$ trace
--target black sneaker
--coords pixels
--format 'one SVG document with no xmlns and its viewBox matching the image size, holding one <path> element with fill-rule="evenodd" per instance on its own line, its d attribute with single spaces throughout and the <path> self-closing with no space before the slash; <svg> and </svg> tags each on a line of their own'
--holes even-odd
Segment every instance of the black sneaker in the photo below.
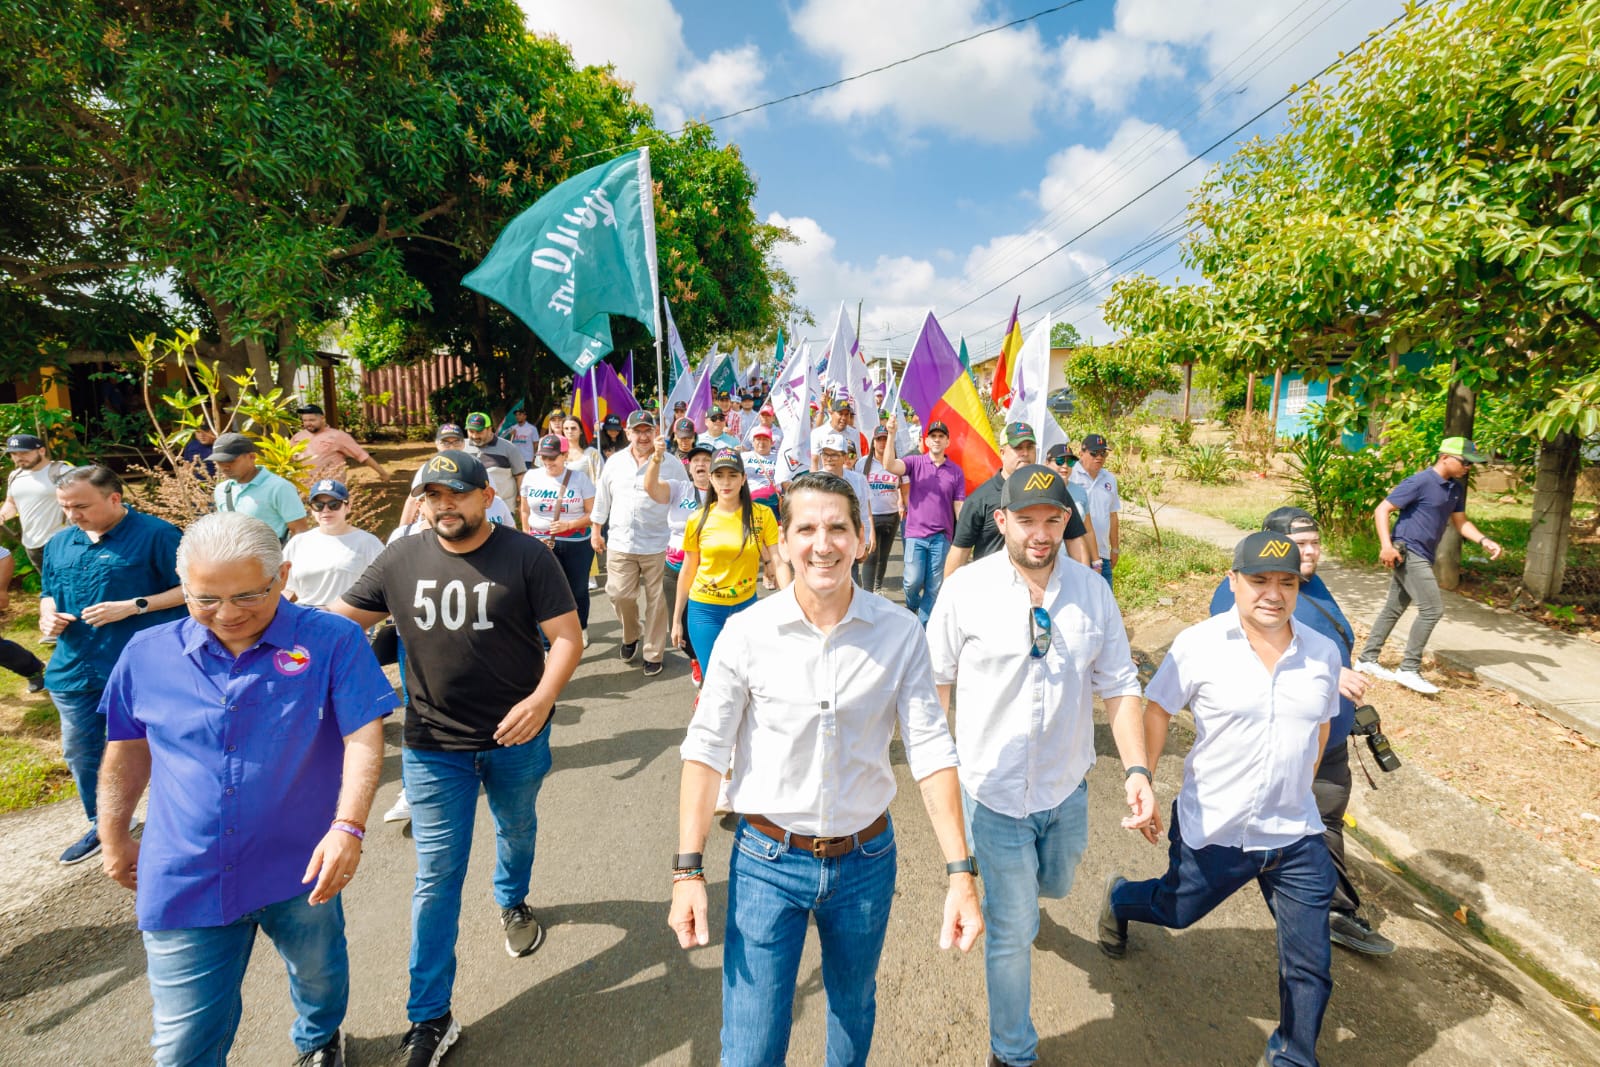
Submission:
<svg viewBox="0 0 1600 1067">
<path fill-rule="evenodd" d="M 502 924 L 506 936 L 505 949 L 512 958 L 521 958 L 532 954 L 542 945 L 545 935 L 542 927 L 527 904 L 523 902 L 509 908 L 502 909 Z"/>
<path fill-rule="evenodd" d="M 31 694 L 39 693 L 45 691 L 45 685 L 42 671 L 27 678 L 27 692 Z"/>
<path fill-rule="evenodd" d="M 1375 931 L 1366 921 L 1355 915 L 1333 911 L 1330 915 L 1330 938 L 1333 943 L 1362 954 L 1374 956 L 1386 956 L 1393 953 L 1396 947 L 1394 942 Z"/>
<path fill-rule="evenodd" d="M 399 1051 L 406 1056 L 406 1067 L 438 1067 L 448 1050 L 460 1037 L 461 1029 L 449 1011 L 433 1020 L 413 1023 L 402 1041 Z"/>
<path fill-rule="evenodd" d="M 637 640 L 633 642 L 624 642 L 619 645 L 619 654 L 622 661 L 626 663 L 631 662 L 637 653 L 639 643 Z"/>
<path fill-rule="evenodd" d="M 654 676 L 662 673 L 664 666 L 664 660 L 651 661 L 645 660 L 643 667 L 643 672 L 645 676 Z"/>
<path fill-rule="evenodd" d="M 1125 956 L 1127 945 L 1127 922 L 1116 917 L 1112 907 L 1111 897 L 1114 890 L 1127 880 L 1120 875 L 1114 873 L 1107 878 L 1104 895 L 1097 926 L 1099 948 L 1109 957 L 1119 960 Z"/>
<path fill-rule="evenodd" d="M 64 865 L 74 865 L 85 861 L 99 854 L 101 850 L 101 844 L 96 827 L 91 827 L 85 835 L 66 849 L 59 858 L 59 864 Z"/>
<path fill-rule="evenodd" d="M 341 1030 L 335 1034 L 331 1041 L 319 1048 L 299 1054 L 295 1063 L 297 1067 L 344 1067 L 344 1036 Z"/>
</svg>

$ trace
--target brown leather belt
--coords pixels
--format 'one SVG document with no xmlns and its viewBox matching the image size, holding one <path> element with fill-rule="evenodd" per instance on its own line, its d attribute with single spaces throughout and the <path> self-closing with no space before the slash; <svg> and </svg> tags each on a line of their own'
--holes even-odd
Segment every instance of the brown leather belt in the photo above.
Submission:
<svg viewBox="0 0 1600 1067">
<path fill-rule="evenodd" d="M 790 833 L 764 816 L 747 814 L 743 817 L 752 827 L 771 839 L 782 842 L 787 834 L 790 846 L 809 852 L 817 858 L 835 858 L 848 854 L 860 844 L 874 839 L 888 828 L 888 814 L 886 812 L 856 834 L 842 837 L 815 837 Z"/>
</svg>

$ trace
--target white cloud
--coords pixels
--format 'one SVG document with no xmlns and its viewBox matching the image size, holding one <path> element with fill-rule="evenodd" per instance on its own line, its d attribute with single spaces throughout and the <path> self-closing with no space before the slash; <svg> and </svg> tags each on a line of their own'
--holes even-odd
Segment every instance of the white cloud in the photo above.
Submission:
<svg viewBox="0 0 1600 1067">
<path fill-rule="evenodd" d="M 1108 30 L 1091 40 L 1071 35 L 1062 42 L 1058 51 L 1061 87 L 1070 97 L 1086 99 L 1099 111 L 1122 112 L 1135 89 L 1148 79 L 1171 79 L 1181 75 L 1182 70 L 1173 51 L 1164 45 L 1138 40 Z"/>
<path fill-rule="evenodd" d="M 663 126 L 674 127 L 691 117 L 709 117 L 760 102 L 765 74 L 759 48 L 753 44 L 715 52 L 702 60 L 693 55 L 683 36 L 683 20 L 671 0 L 528 0 L 520 0 L 530 31 L 553 34 L 567 43 L 579 65 L 613 65 L 618 77 L 635 84 L 637 98 L 655 107 Z"/>
<path fill-rule="evenodd" d="M 1022 140 L 1034 132 L 1033 113 L 1050 98 L 1051 52 L 1032 25 L 991 34 L 935 55 L 841 86 L 814 99 L 814 111 L 841 123 L 885 114 L 905 130 L 939 128 L 988 143 Z M 975 33 L 989 26 L 981 0 L 920 0 L 911 14 L 905 4 L 889 0 L 807 0 L 790 15 L 790 28 L 805 47 L 835 63 L 840 76 L 856 74 Z"/>
</svg>

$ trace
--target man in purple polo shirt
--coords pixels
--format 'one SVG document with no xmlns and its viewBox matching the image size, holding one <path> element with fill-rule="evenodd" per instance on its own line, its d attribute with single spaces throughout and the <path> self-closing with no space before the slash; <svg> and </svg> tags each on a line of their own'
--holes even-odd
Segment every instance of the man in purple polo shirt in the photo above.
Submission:
<svg viewBox="0 0 1600 1067">
<path fill-rule="evenodd" d="M 257 931 L 264 931 L 288 966 L 290 995 L 298 1016 L 290 1031 L 301 1065 L 342 1065 L 342 1023 L 348 999 L 349 971 L 340 894 L 355 873 L 383 756 L 382 720 L 398 703 L 359 626 L 347 619 L 281 599 L 288 570 L 276 534 L 266 523 L 238 511 L 205 515 L 190 526 L 177 547 L 176 566 L 191 615 L 135 634 L 112 669 L 101 704 L 110 737 L 100 778 L 101 833 L 105 873 L 136 893 L 136 914 L 146 949 L 157 1064 L 223 1063 L 229 1054 L 242 1012 L 241 987 Z M 134 808 L 148 784 L 151 795 L 142 843 L 126 831 Z"/>
<path fill-rule="evenodd" d="M 1420 675 L 1422 653 L 1444 607 L 1433 567 L 1438 546 L 1448 525 L 1454 525 L 1463 539 L 1479 543 L 1493 559 L 1498 559 L 1504 549 L 1481 533 L 1465 516 L 1465 477 L 1470 465 L 1484 461 L 1467 437 L 1456 436 L 1443 439 L 1437 463 L 1403 480 L 1374 511 L 1375 525 L 1381 546 L 1380 559 L 1392 572 L 1387 598 L 1373 624 L 1368 639 L 1353 668 L 1369 676 L 1398 683 L 1424 695 L 1438 693 L 1439 689 Z M 1413 602 L 1417 608 L 1398 672 L 1379 666 L 1378 657 L 1395 624 Z M 1400 515 L 1391 532 L 1389 521 L 1396 512 Z"/>
<path fill-rule="evenodd" d="M 888 458 L 883 465 L 891 473 L 903 476 L 909 489 L 905 516 L 903 578 L 906 606 L 926 626 L 944 578 L 944 566 L 966 491 L 965 475 L 961 467 L 946 456 L 950 433 L 944 422 L 936 420 L 929 423 L 922 439 L 927 453 Z M 898 420 L 891 418 L 887 427 L 893 440 Z"/>
</svg>

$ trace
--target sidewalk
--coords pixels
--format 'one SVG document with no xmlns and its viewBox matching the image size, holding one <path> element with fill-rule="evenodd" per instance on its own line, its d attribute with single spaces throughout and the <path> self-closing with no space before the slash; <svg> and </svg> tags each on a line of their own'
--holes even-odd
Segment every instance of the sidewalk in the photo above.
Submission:
<svg viewBox="0 0 1600 1067">
<path fill-rule="evenodd" d="M 1600 999 L 1600 881 L 1552 848 L 1514 829 L 1485 807 L 1408 764 L 1381 779 L 1377 792 L 1357 778 L 1349 812 L 1357 834 L 1369 837 L 1400 866 L 1481 920 L 1489 937 L 1514 942 L 1513 950 L 1594 1000 Z M 1520 616 L 1447 593 L 1445 615 L 1435 629 L 1428 650 L 1451 666 L 1473 671 L 1484 682 L 1506 690 L 1553 719 L 1600 742 L 1600 646 L 1545 628 Z M 1345 566 L 1325 560 L 1318 571 L 1350 619 L 1370 622 L 1387 594 L 1388 575 L 1373 568 Z M 1156 513 L 1162 528 L 1211 542 L 1230 552 L 1245 533 L 1223 520 L 1168 506 Z M 1408 612 L 1390 638 L 1391 647 L 1403 643 L 1415 612 Z M 1142 517 L 1127 510 L 1123 514 L 1136 524 Z"/>
</svg>

